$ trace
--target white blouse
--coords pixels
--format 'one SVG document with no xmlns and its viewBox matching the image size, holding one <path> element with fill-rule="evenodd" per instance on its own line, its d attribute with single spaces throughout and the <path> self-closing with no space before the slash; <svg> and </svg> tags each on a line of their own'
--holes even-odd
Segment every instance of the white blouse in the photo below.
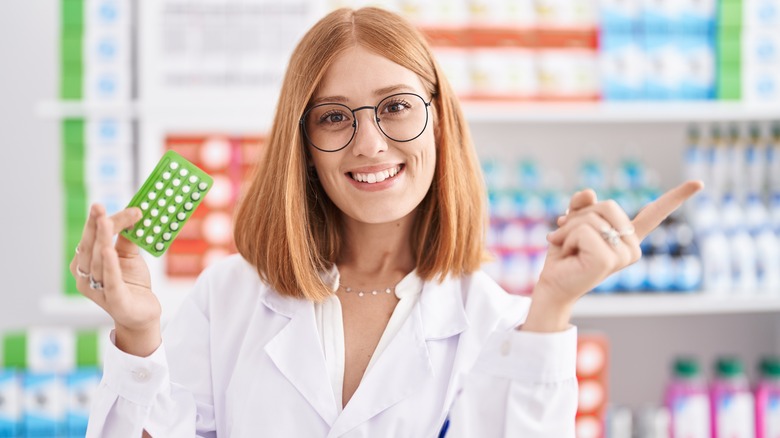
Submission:
<svg viewBox="0 0 780 438">
<path fill-rule="evenodd" d="M 345 367 L 345 338 L 343 328 L 343 319 L 340 301 L 335 294 L 340 285 L 340 273 L 335 265 L 331 271 L 322 275 L 323 280 L 330 285 L 334 295 L 320 303 L 315 303 L 315 316 L 319 333 L 322 341 L 323 351 L 338 411 L 342 412 L 343 382 Z M 399 300 L 367 366 L 365 373 L 368 373 L 372 366 L 399 330 L 413 309 L 422 290 L 423 283 L 414 270 L 405 276 L 395 287 L 395 295 Z"/>
</svg>

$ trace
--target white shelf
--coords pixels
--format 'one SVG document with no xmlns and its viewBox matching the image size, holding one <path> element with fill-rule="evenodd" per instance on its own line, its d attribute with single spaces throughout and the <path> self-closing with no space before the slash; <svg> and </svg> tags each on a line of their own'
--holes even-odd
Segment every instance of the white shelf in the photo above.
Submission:
<svg viewBox="0 0 780 438">
<path fill-rule="evenodd" d="M 463 109 L 468 120 L 472 122 L 565 123 L 646 123 L 780 120 L 780 103 L 770 104 L 755 104 L 736 102 L 702 101 L 694 102 L 679 101 L 659 102 L 587 102 L 581 103 L 547 102 L 527 103 L 463 101 Z M 175 114 L 181 116 L 200 116 L 218 114 L 242 115 L 248 117 L 268 114 L 269 107 L 260 102 L 251 103 L 216 100 L 167 104 L 134 101 L 121 104 L 94 103 L 78 101 L 48 101 L 39 103 L 35 109 L 37 116 L 45 118 L 84 117 L 97 116 L 113 116 L 125 118 L 151 117 Z"/>
<path fill-rule="evenodd" d="M 497 103 L 463 102 L 463 108 L 467 118 L 472 122 L 490 122 L 577 123 L 644 123 L 742 121 L 780 120 L 780 103 L 772 104 L 753 104 L 738 102 L 703 101 L 693 102 L 679 101 L 657 102 L 595 102 L 573 103 L 544 102 L 536 103 Z"/>
<path fill-rule="evenodd" d="M 110 317 L 97 304 L 82 296 L 76 295 L 70 296 L 62 294 L 53 294 L 41 298 L 40 307 L 43 313 L 48 316 L 56 316 L 68 318 L 72 318 L 75 320 L 87 320 L 90 322 L 97 321 L 107 323 L 111 321 Z"/>
<path fill-rule="evenodd" d="M 715 295 L 704 293 L 681 294 L 667 293 L 642 293 L 628 294 L 623 293 L 607 295 L 588 295 L 584 297 L 574 306 L 574 317 L 615 317 L 699 315 L 780 312 L 780 296 L 767 294 L 757 296 Z"/>
<path fill-rule="evenodd" d="M 40 102 L 35 108 L 35 112 L 38 117 L 53 119 L 76 117 L 102 117 L 109 116 L 128 119 L 166 115 L 182 115 L 207 116 L 244 114 L 242 115 L 264 114 L 269 110 L 262 102 L 250 103 L 238 103 L 222 100 L 216 101 L 169 104 L 132 101 L 120 103 L 108 103 L 77 101 L 48 101 Z"/>
<path fill-rule="evenodd" d="M 719 314 L 761 313 L 780 312 L 780 296 L 767 294 L 759 297 L 715 296 L 704 293 L 683 294 L 665 293 L 637 293 L 631 294 L 622 293 L 606 295 L 588 295 L 579 300 L 574 309 L 574 318 L 608 317 L 612 318 L 646 316 L 710 315 Z M 109 323 L 110 319 L 104 311 L 86 298 L 79 296 L 51 295 L 41 299 L 41 308 L 47 316 L 57 316 L 81 321 L 85 319 L 91 322 Z M 178 307 L 181 300 L 191 288 L 191 282 L 181 282 L 181 284 L 172 283 L 167 286 L 173 290 L 161 300 L 164 309 Z M 172 301 L 171 297 L 179 297 Z"/>
</svg>

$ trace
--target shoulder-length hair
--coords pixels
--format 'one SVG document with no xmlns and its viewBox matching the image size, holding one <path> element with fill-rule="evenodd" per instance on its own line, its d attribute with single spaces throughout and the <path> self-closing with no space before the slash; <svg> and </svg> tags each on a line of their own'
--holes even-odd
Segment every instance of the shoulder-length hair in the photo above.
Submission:
<svg viewBox="0 0 780 438">
<path fill-rule="evenodd" d="M 345 9 L 329 13 L 308 31 L 292 54 L 284 80 L 264 156 L 238 208 L 234 236 L 238 251 L 250 263 L 255 266 L 262 279 L 282 295 L 319 301 L 332 294 L 318 274 L 333 267 L 342 248 L 342 214 L 328 198 L 319 182 L 308 169 L 306 147 L 299 122 L 327 69 L 339 55 L 349 48 L 360 45 L 416 73 L 433 99 L 437 160 L 432 186 L 418 208 L 410 240 L 415 258 L 418 276 L 426 280 L 442 280 L 449 275 L 462 275 L 476 271 L 485 258 L 484 243 L 486 212 L 485 192 L 480 167 L 464 117 L 455 96 L 422 35 L 412 25 L 397 15 L 377 8 Z"/>
</svg>

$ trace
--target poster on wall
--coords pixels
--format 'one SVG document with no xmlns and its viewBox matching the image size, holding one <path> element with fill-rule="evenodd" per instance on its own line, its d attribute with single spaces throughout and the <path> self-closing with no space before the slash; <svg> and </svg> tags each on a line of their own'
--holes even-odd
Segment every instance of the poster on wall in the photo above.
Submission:
<svg viewBox="0 0 780 438">
<path fill-rule="evenodd" d="M 140 48 L 139 66 L 140 73 L 139 92 L 142 100 L 152 105 L 162 104 L 166 107 L 189 107 L 195 104 L 211 108 L 232 105 L 255 105 L 259 108 L 276 106 L 267 102 L 275 102 L 290 55 L 305 31 L 321 14 L 322 2 L 311 0 L 292 0 L 283 2 L 274 0 L 164 0 L 152 2 L 139 2 Z"/>
</svg>

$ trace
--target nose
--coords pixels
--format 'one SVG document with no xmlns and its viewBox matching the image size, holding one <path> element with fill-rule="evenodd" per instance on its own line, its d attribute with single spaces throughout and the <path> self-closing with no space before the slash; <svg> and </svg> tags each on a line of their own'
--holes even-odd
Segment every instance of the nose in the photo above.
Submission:
<svg viewBox="0 0 780 438">
<path fill-rule="evenodd" d="M 361 155 L 371 157 L 388 149 L 386 138 L 380 129 L 375 119 L 375 111 L 373 107 L 363 107 L 355 110 L 355 120 L 357 124 L 357 130 L 352 141 L 352 153 L 357 156 Z M 369 110 L 363 112 L 362 120 L 359 120 L 359 112 L 364 109 Z"/>
</svg>

